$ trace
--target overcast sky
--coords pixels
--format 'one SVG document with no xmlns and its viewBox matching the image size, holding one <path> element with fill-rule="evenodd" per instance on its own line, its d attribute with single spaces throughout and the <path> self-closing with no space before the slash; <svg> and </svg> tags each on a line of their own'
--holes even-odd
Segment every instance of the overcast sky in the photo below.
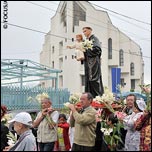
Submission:
<svg viewBox="0 0 152 152">
<path fill-rule="evenodd" d="M 141 47 L 143 53 L 143 57 L 145 65 L 144 71 L 145 73 L 145 83 L 151 83 L 151 1 L 93 1 L 89 1 L 92 3 L 98 5 L 97 9 L 100 9 L 108 12 L 111 20 L 113 24 L 126 34 L 133 40 Z M 39 63 L 39 54 L 42 49 L 42 46 L 44 42 L 44 38 L 45 34 L 28 30 L 10 25 L 9 24 L 7 29 L 3 29 L 3 24 L 1 24 L 1 32 L 2 30 L 1 39 L 1 58 L 14 59 L 28 59 Z M 50 30 L 51 26 L 50 22 L 56 11 L 59 3 L 59 1 L 33 1 L 33 4 L 27 1 L 8 1 L 8 17 L 7 21 L 12 24 L 28 28 L 47 33 Z M 1 1 L 1 23 L 3 20 L 3 14 L 4 10 L 3 6 L 5 1 Z M 124 17 L 118 14 L 122 14 L 128 16 L 128 18 Z M 130 18 L 133 18 L 143 22 L 138 22 Z M 112 12 L 108 10 L 112 10 L 113 11 L 119 13 L 117 14 Z M 46 7 L 44 8 L 37 5 L 39 5 Z M 106 10 L 102 8 L 106 8 Z"/>
</svg>

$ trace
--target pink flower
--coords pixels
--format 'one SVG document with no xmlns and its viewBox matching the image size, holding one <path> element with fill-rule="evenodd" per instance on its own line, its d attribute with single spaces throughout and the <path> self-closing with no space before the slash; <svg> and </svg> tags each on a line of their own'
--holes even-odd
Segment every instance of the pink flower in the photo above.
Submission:
<svg viewBox="0 0 152 152">
<path fill-rule="evenodd" d="M 101 120 L 101 114 L 103 109 L 98 109 L 96 113 L 96 122 L 100 122 Z"/>
<path fill-rule="evenodd" d="M 121 119 L 125 119 L 123 118 L 127 115 L 126 114 L 122 112 L 116 111 L 115 114 L 117 117 L 117 118 L 123 120 Z"/>
</svg>

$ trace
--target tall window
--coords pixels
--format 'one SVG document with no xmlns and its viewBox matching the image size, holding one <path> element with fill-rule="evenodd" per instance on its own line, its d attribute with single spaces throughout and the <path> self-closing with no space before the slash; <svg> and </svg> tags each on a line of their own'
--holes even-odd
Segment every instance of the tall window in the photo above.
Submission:
<svg viewBox="0 0 152 152">
<path fill-rule="evenodd" d="M 110 37 L 108 40 L 108 59 L 112 59 L 112 39 Z"/>
<path fill-rule="evenodd" d="M 54 68 L 54 61 L 52 61 L 52 68 Z"/>
<path fill-rule="evenodd" d="M 61 76 L 63 75 L 59 76 L 59 87 L 63 87 L 63 76 Z"/>
<path fill-rule="evenodd" d="M 134 63 L 131 63 L 130 66 L 130 74 L 133 75 L 134 75 L 135 70 L 134 67 Z"/>
<path fill-rule="evenodd" d="M 63 53 L 63 41 L 60 41 L 59 44 L 59 55 L 62 55 Z"/>
<path fill-rule="evenodd" d="M 120 81 L 122 87 L 124 87 L 125 83 L 124 82 L 124 78 L 121 78 Z"/>
<path fill-rule="evenodd" d="M 59 69 L 62 70 L 63 68 L 63 58 L 59 58 Z"/>
<path fill-rule="evenodd" d="M 52 54 L 54 54 L 54 50 L 55 50 L 54 46 L 52 46 Z"/>
<path fill-rule="evenodd" d="M 131 79 L 131 89 L 135 89 L 135 79 Z"/>
<path fill-rule="evenodd" d="M 123 66 L 124 64 L 124 53 L 122 49 L 119 51 L 119 66 Z"/>
<path fill-rule="evenodd" d="M 52 79 L 52 88 L 56 87 L 55 86 L 55 79 Z"/>
<path fill-rule="evenodd" d="M 81 75 L 81 85 L 84 86 L 85 86 L 85 76 L 83 75 Z"/>
<path fill-rule="evenodd" d="M 63 23 L 63 26 L 66 27 L 67 25 L 67 20 L 66 22 L 67 18 L 66 20 L 67 16 L 67 7 L 66 2 L 62 9 L 61 14 L 61 23 Z"/>
<path fill-rule="evenodd" d="M 79 21 L 86 21 L 86 12 L 80 7 L 76 1 L 73 1 L 73 33 L 74 31 L 74 26 L 78 26 L 79 25 Z"/>
</svg>

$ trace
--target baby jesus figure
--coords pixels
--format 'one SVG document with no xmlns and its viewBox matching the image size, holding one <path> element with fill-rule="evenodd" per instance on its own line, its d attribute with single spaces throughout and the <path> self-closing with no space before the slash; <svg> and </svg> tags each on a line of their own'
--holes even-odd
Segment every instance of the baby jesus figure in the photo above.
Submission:
<svg viewBox="0 0 152 152">
<path fill-rule="evenodd" d="M 76 34 L 76 40 L 75 44 L 71 46 L 67 46 L 67 48 L 71 49 L 75 48 L 76 60 L 79 61 L 83 61 L 85 59 L 84 55 L 85 49 L 84 49 L 82 44 L 83 40 L 83 38 L 82 34 L 78 34 L 77 36 Z"/>
</svg>

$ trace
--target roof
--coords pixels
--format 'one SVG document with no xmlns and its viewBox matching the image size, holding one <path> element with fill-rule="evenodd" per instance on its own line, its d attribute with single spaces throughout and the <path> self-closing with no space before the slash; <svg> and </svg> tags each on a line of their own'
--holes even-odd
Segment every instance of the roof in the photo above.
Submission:
<svg viewBox="0 0 152 152">
<path fill-rule="evenodd" d="M 54 69 L 44 65 L 38 63 L 30 60 L 24 59 L 1 59 L 1 84 L 3 85 L 7 84 L 20 83 L 34 81 L 47 80 L 54 79 L 58 79 L 57 74 L 63 72 L 60 70 Z"/>
</svg>

